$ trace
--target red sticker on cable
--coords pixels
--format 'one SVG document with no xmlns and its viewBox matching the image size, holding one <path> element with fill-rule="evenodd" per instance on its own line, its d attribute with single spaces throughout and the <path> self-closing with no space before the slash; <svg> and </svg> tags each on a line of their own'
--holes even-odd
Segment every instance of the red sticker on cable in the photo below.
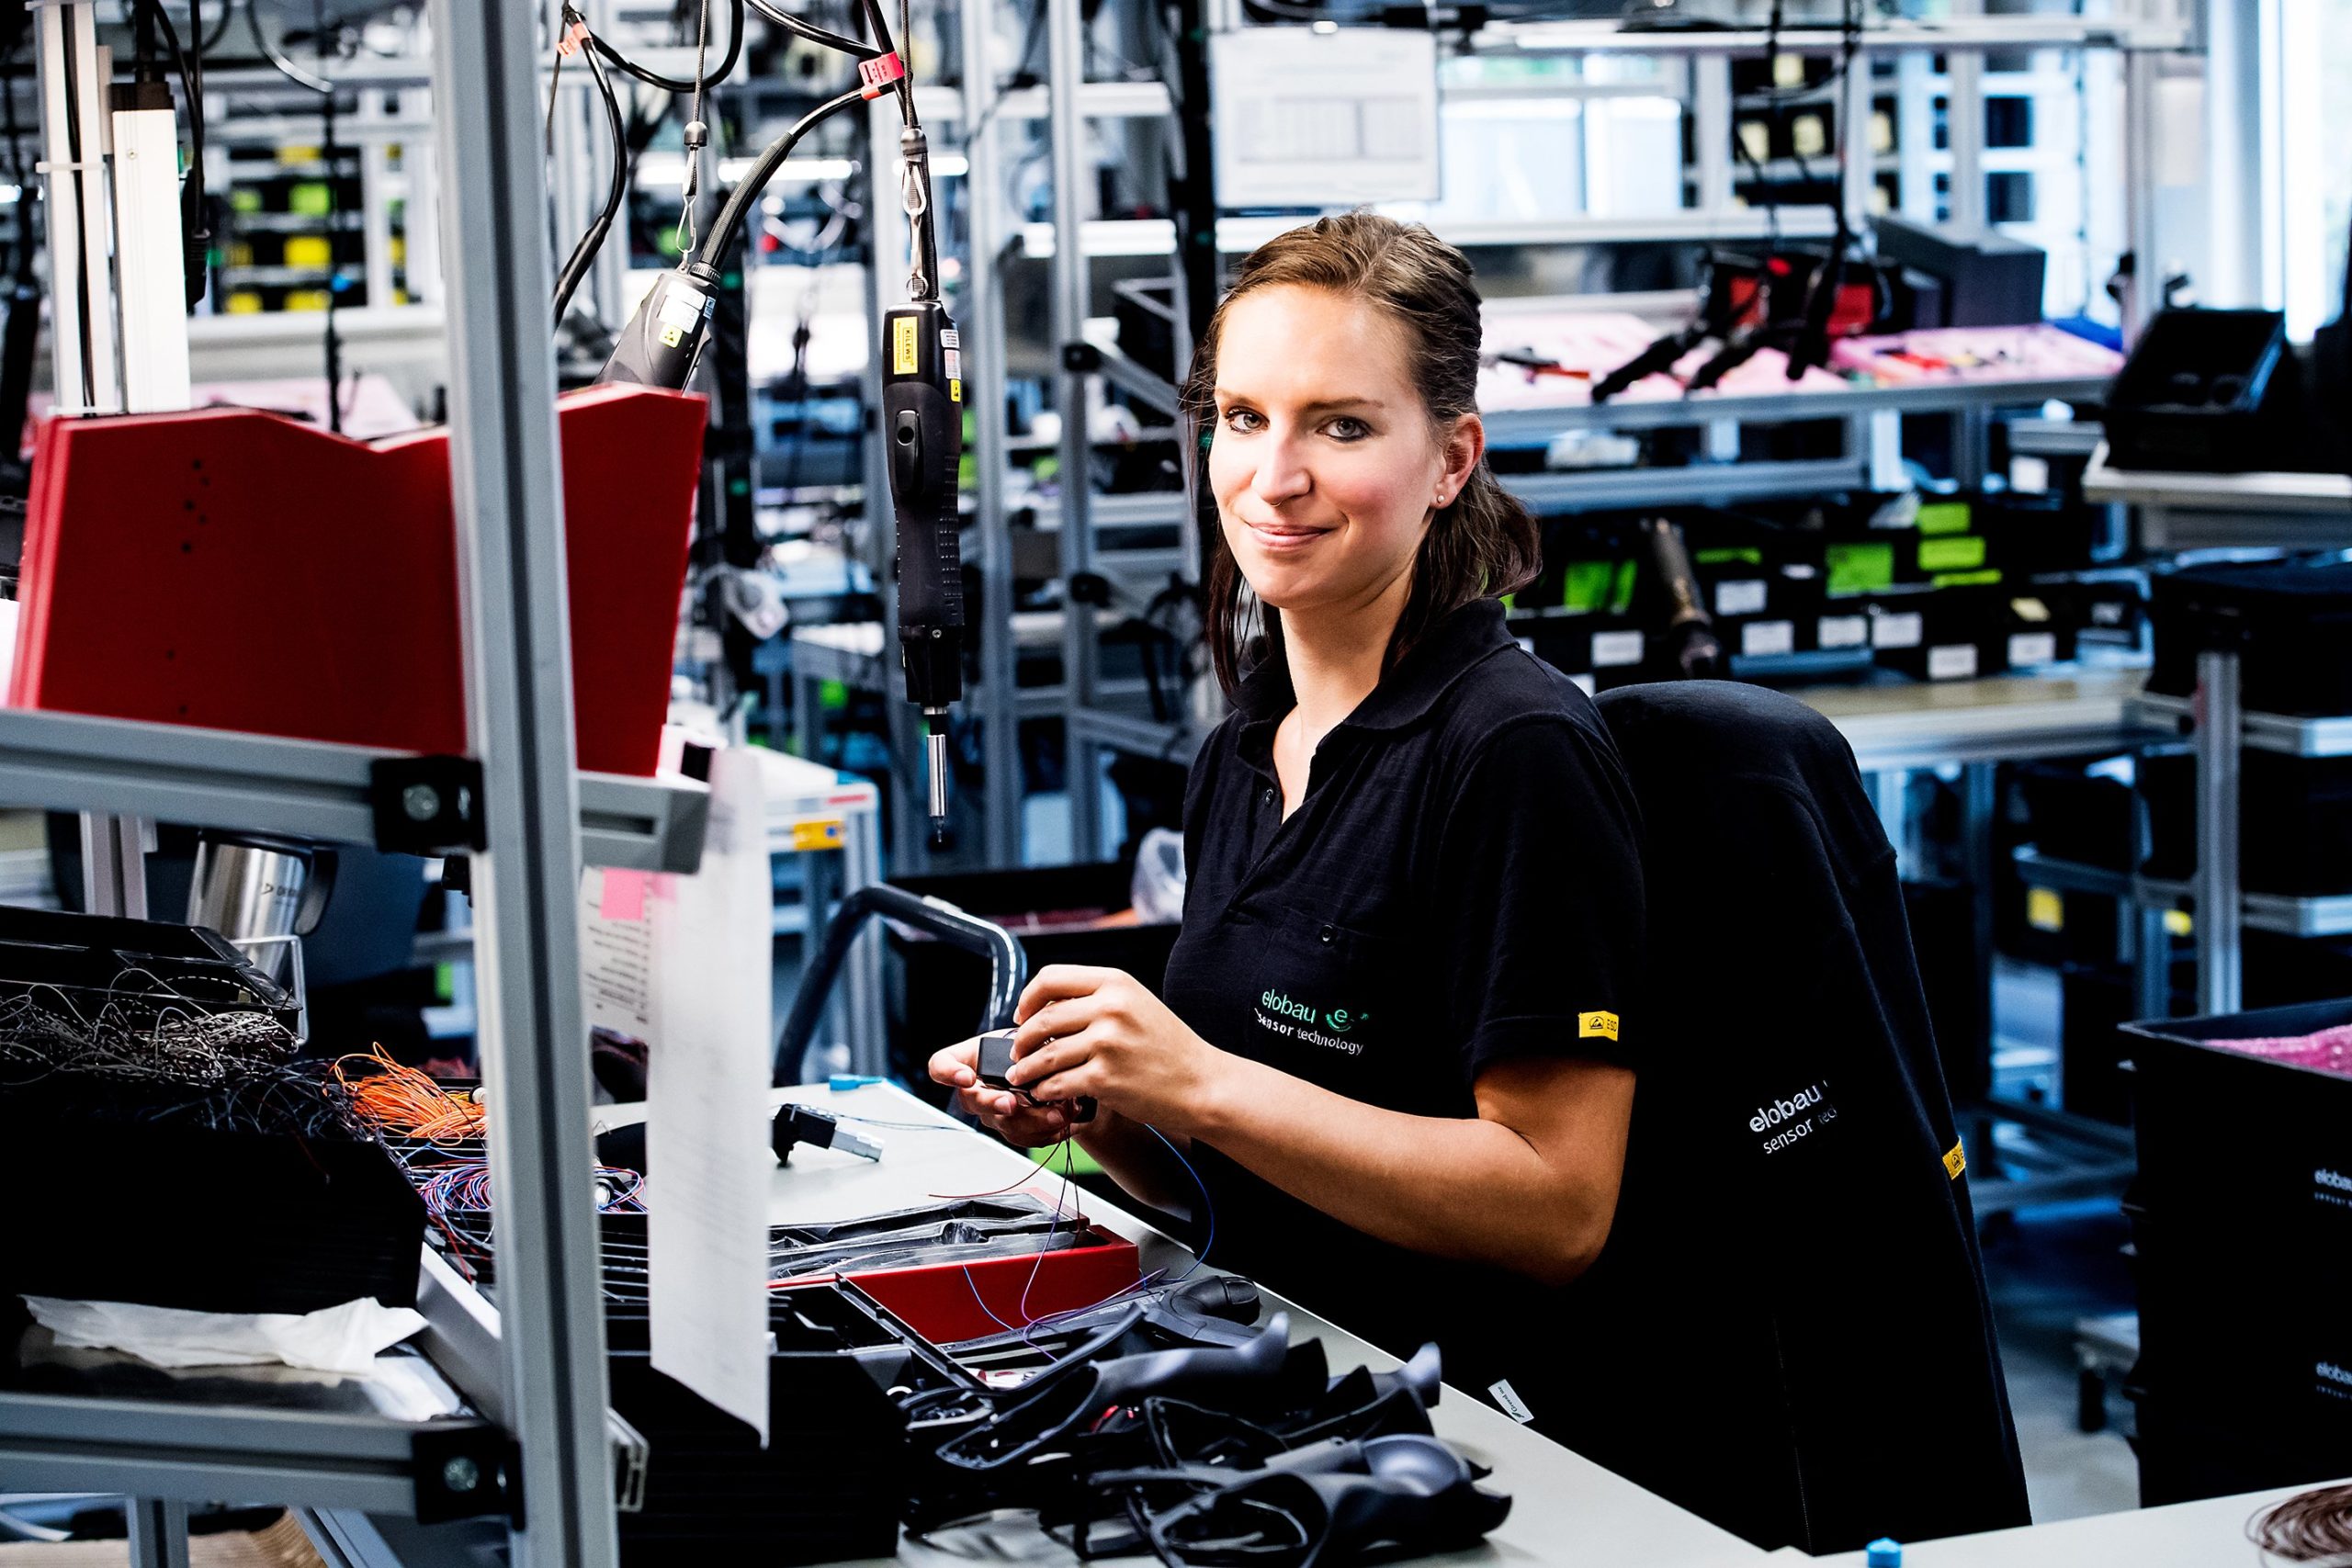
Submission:
<svg viewBox="0 0 2352 1568">
<path fill-rule="evenodd" d="M 904 77 L 908 73 L 900 57 L 894 51 L 874 59 L 859 62 L 859 71 L 864 85 L 863 97 L 870 99 L 877 96 L 888 85 Z"/>
</svg>

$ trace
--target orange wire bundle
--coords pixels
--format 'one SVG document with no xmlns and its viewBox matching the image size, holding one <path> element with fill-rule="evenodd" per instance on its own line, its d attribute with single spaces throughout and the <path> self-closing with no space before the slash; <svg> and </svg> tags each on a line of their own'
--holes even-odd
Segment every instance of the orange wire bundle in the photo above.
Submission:
<svg viewBox="0 0 2352 1568">
<path fill-rule="evenodd" d="M 391 1059 L 379 1043 L 367 1054 L 349 1054 L 335 1060 L 329 1075 L 344 1091 L 355 1115 L 379 1132 L 437 1143 L 483 1137 L 487 1109 L 477 1101 L 452 1095 L 425 1073 Z M 355 1063 L 368 1069 L 356 1075 L 345 1069 Z"/>
</svg>

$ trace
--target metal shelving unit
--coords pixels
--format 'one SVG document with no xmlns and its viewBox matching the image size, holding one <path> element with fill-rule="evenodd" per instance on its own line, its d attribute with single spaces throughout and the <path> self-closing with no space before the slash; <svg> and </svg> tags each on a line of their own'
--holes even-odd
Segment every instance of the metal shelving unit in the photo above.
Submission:
<svg viewBox="0 0 2352 1568">
<path fill-rule="evenodd" d="M 61 713 L 0 708 L 0 799 L 18 807 L 81 810 L 288 835 L 333 842 L 372 843 L 376 834 L 371 769 L 404 754 L 368 748 Z M 689 873 L 698 864 L 708 805 L 707 787 L 694 781 L 579 773 L 577 817 L 586 864 Z"/>
<path fill-rule="evenodd" d="M 474 897 L 485 984 L 479 1033 L 494 1133 L 488 1145 L 503 1217 L 499 1316 L 472 1392 L 483 1415 L 413 1420 L 370 1413 L 285 1410 L 221 1394 L 189 1403 L 0 1391 L 0 1465 L 18 1483 L 129 1492 L 138 1568 L 186 1562 L 185 1502 L 228 1496 L 390 1516 L 506 1517 L 514 1564 L 608 1568 L 616 1559 L 594 1205 L 588 1069 L 580 1002 L 577 909 L 583 841 L 613 864 L 677 864 L 698 838 L 696 790 L 579 775 L 574 765 L 551 337 L 542 302 L 550 274 L 537 90 L 538 17 L 526 6 L 435 0 L 431 82 L 447 112 L 437 121 L 448 256 L 452 473 L 467 631 L 468 716 L 489 847 L 477 854 Z M 374 841 L 368 776 L 386 754 L 348 748 L 54 714 L 0 713 L 0 794 L 20 801 Z M 86 319 L 72 288 L 53 291 L 57 383 L 67 409 L 119 410 L 123 395 L 115 367 L 101 170 L 67 148 L 100 145 L 94 5 L 62 0 L 38 8 L 42 119 L 55 276 L 95 276 Z M 381 79 L 366 60 L 333 74 Z"/>
</svg>

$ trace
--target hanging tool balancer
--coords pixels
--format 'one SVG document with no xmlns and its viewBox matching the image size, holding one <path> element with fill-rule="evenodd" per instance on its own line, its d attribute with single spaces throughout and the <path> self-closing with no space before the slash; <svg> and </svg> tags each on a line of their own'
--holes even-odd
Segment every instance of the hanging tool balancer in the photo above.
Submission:
<svg viewBox="0 0 2352 1568">
<path fill-rule="evenodd" d="M 965 619 L 957 502 L 962 414 L 961 343 L 939 297 L 936 235 L 927 140 L 915 115 L 910 84 L 876 0 L 864 7 L 879 51 L 858 59 L 861 86 L 810 115 L 768 150 L 729 201 L 700 254 L 661 275 L 628 326 L 599 379 L 684 389 L 709 336 L 718 266 L 757 194 L 801 133 L 833 109 L 893 90 L 901 107 L 901 196 L 911 235 L 909 303 L 886 313 L 881 345 L 884 387 L 881 434 L 888 452 L 899 568 L 898 625 L 908 696 L 925 717 L 929 808 L 935 840 L 944 834 L 947 808 L 947 711 L 961 696 Z"/>
</svg>

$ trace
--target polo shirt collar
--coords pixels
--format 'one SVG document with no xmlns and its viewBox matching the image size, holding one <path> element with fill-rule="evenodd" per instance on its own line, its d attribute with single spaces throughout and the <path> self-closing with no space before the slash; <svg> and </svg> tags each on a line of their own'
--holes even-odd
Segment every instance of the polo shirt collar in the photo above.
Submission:
<svg viewBox="0 0 2352 1568">
<path fill-rule="evenodd" d="M 1447 693 L 1474 665 L 1514 642 L 1506 629 L 1504 607 L 1498 599 L 1479 598 L 1441 619 L 1338 728 L 1384 733 L 1402 730 L 1420 722 Z M 1243 678 L 1235 704 L 1245 716 L 1239 738 L 1243 756 L 1254 763 L 1270 764 L 1272 730 L 1296 703 L 1284 660 L 1270 656 Z"/>
</svg>

